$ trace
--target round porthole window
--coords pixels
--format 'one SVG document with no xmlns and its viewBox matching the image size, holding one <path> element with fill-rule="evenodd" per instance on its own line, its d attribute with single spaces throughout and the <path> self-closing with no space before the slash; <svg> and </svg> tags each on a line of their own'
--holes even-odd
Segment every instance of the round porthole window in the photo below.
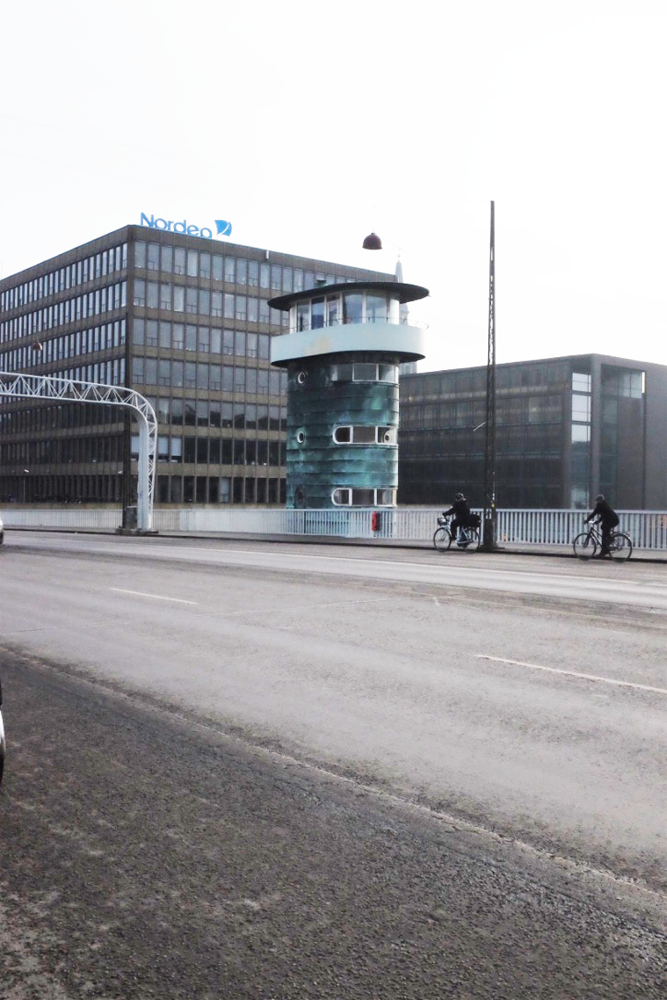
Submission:
<svg viewBox="0 0 667 1000">
<path fill-rule="evenodd" d="M 305 371 L 300 371 L 297 375 L 297 383 L 301 385 L 305 383 L 307 376 Z"/>
<path fill-rule="evenodd" d="M 296 433 L 296 437 L 297 443 L 302 444 L 304 443 L 305 439 L 305 435 L 304 431 L 301 430 Z"/>
</svg>

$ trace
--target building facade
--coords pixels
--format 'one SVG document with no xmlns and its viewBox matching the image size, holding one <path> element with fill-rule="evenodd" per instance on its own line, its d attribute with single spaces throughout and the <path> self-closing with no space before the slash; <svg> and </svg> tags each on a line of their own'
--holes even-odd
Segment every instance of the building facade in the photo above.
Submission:
<svg viewBox="0 0 667 1000">
<path fill-rule="evenodd" d="M 367 280 L 289 293 L 271 300 L 270 306 L 289 316 L 289 333 L 273 338 L 271 346 L 272 364 L 287 371 L 288 383 L 287 431 L 287 506 L 291 508 L 395 507 L 398 482 L 397 436 L 399 412 L 399 366 L 424 357 L 424 331 L 408 324 L 405 304 L 427 296 L 426 288 L 399 282 Z"/>
<path fill-rule="evenodd" d="M 286 374 L 270 366 L 270 339 L 284 332 L 288 316 L 269 309 L 269 298 L 318 286 L 364 280 L 393 280 L 389 274 L 138 226 L 127 226 L 0 281 L 0 371 L 67 378 L 130 387 L 149 398 L 159 421 L 158 460 L 155 499 L 158 503 L 224 503 L 267 504 L 285 502 Z M 0 499 L 4 502 L 59 502 L 88 501 L 132 503 L 136 492 L 137 437 L 130 421 L 119 408 L 90 404 L 0 398 Z"/>
<path fill-rule="evenodd" d="M 585 508 L 601 492 L 619 509 L 667 509 L 667 367 L 594 354 L 574 356 L 498 365 L 496 375 L 496 480 L 497 506 L 507 508 Z M 408 375 L 401 378 L 401 420 L 399 434 L 399 503 L 438 505 L 448 502 L 460 490 L 476 505 L 483 505 L 486 403 L 486 367 Z"/>
</svg>

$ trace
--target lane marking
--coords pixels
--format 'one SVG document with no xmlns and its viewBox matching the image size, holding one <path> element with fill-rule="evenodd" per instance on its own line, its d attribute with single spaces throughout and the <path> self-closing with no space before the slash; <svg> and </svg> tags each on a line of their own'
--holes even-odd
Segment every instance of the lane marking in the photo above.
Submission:
<svg viewBox="0 0 667 1000">
<path fill-rule="evenodd" d="M 191 605 L 196 605 L 198 602 L 151 594 L 113 587 L 109 590 L 116 592 L 127 594 L 135 596 L 139 596 L 153 599 L 162 600 Z"/>
<path fill-rule="evenodd" d="M 608 683 L 612 685 L 632 688 L 660 694 L 667 695 L 667 689 L 631 682 L 618 680 L 595 675 L 538 665 L 515 660 L 497 657 L 484 654 L 476 654 L 477 658 L 486 660 L 520 666 L 532 669 L 585 679 L 591 681 Z"/>
</svg>

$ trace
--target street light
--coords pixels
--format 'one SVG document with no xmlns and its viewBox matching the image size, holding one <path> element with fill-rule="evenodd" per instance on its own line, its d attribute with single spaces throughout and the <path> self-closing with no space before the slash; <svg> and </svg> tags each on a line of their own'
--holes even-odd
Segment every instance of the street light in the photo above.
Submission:
<svg viewBox="0 0 667 1000">
<path fill-rule="evenodd" d="M 380 237 L 373 232 L 366 236 L 362 245 L 363 249 L 372 250 L 382 250 L 382 243 Z"/>
</svg>

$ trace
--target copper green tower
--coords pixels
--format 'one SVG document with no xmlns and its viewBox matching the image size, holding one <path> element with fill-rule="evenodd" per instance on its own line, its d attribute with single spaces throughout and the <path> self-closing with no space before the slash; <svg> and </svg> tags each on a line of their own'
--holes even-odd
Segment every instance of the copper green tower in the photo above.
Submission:
<svg viewBox="0 0 667 1000">
<path fill-rule="evenodd" d="M 424 330 L 407 324 L 405 305 L 428 295 L 426 288 L 396 281 L 368 281 L 327 285 L 271 299 L 272 308 L 289 312 L 290 333 L 272 338 L 271 363 L 288 371 L 286 476 L 287 480 L 286 507 L 291 508 L 393 508 L 396 504 L 398 470 L 399 364 L 424 358 Z"/>
</svg>

